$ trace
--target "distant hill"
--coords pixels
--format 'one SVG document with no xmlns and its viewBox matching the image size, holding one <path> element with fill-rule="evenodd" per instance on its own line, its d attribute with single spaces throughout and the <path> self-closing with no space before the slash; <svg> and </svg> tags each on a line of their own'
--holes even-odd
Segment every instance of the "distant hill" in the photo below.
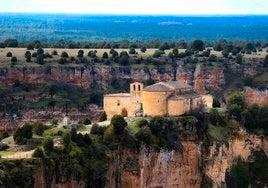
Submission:
<svg viewBox="0 0 268 188">
<path fill-rule="evenodd" d="M 177 40 L 181 39 L 190 40 L 198 39 L 209 40 L 216 40 L 223 38 L 230 40 L 268 40 L 268 16 L 184 16 L 113 16 L 103 15 L 99 16 L 95 15 L 78 15 L 56 14 L 28 14 L 0 13 L 0 41 L 10 38 L 15 38 L 21 41 L 32 41 L 36 39 L 51 42 L 62 40 L 83 41 L 115 41 L 125 39 L 132 41 L 139 40 L 143 41 L 152 39 L 169 40 Z"/>
</svg>

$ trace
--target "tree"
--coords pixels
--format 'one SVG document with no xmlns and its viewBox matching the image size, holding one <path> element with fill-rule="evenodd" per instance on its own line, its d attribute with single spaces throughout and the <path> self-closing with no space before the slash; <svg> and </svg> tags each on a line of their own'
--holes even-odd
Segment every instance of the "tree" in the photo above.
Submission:
<svg viewBox="0 0 268 188">
<path fill-rule="evenodd" d="M 58 55 L 58 52 L 55 50 L 53 50 L 51 54 L 54 55 Z"/>
<path fill-rule="evenodd" d="M 8 39 L 4 41 L 5 47 L 18 47 L 18 41 L 15 39 Z"/>
<path fill-rule="evenodd" d="M 203 51 L 205 49 L 205 45 L 203 41 L 201 40 L 194 40 L 191 47 L 194 51 Z"/>
<path fill-rule="evenodd" d="M 157 58 L 164 54 L 165 54 L 165 52 L 161 50 L 156 50 L 153 55 L 153 57 Z"/>
<path fill-rule="evenodd" d="M 42 54 L 38 55 L 37 54 L 36 63 L 37 63 L 41 65 L 45 64 L 44 63 L 44 55 Z"/>
<path fill-rule="evenodd" d="M 127 123 L 124 119 L 123 116 L 119 115 L 114 115 L 111 120 L 111 124 L 114 128 L 114 130 L 115 134 L 119 135 L 124 129 L 127 125 Z"/>
<path fill-rule="evenodd" d="M 229 53 L 228 49 L 224 49 L 222 52 L 223 57 L 228 58 L 229 54 Z"/>
<path fill-rule="evenodd" d="M 136 54 L 136 50 L 134 48 L 130 48 L 129 50 L 129 54 Z"/>
<path fill-rule="evenodd" d="M 236 63 L 238 64 L 242 64 L 243 56 L 241 54 L 237 54 L 236 57 Z"/>
<path fill-rule="evenodd" d="M 54 149 L 54 143 L 52 138 L 50 137 L 46 137 L 43 142 L 43 147 L 46 153 L 52 152 Z"/>
<path fill-rule="evenodd" d="M 12 63 L 16 63 L 17 61 L 17 57 L 13 56 L 11 59 L 11 61 Z"/>
<path fill-rule="evenodd" d="M 38 119 L 35 123 L 34 121 L 33 128 L 34 133 L 40 136 L 42 136 L 44 131 L 46 128 L 44 124 L 39 120 Z"/>
<path fill-rule="evenodd" d="M 243 94 L 238 92 L 234 93 L 229 97 L 229 98 L 227 102 L 227 107 L 229 115 L 235 119 L 239 121 L 241 120 L 241 113 L 245 110 L 247 105 L 246 104 L 245 98 Z"/>
<path fill-rule="evenodd" d="M 147 127 L 142 127 L 135 135 L 135 136 L 140 142 L 144 142 L 145 144 L 150 145 L 152 141 L 152 133 L 149 127 L 145 126 Z"/>
<path fill-rule="evenodd" d="M 136 124 L 137 126 L 141 128 L 142 127 L 150 125 L 149 124 L 149 123 L 146 119 L 143 119 L 139 120 Z"/>
<path fill-rule="evenodd" d="M 105 111 L 103 111 L 100 116 L 99 118 L 99 122 L 106 121 L 107 119 L 107 115 Z"/>
<path fill-rule="evenodd" d="M 141 52 L 144 53 L 148 50 L 147 49 L 145 46 L 142 46 L 140 49 Z"/>
<path fill-rule="evenodd" d="M 28 49 L 26 50 L 33 50 L 34 48 L 35 47 L 31 44 L 28 44 L 26 48 Z"/>
<path fill-rule="evenodd" d="M 84 51 L 83 50 L 79 50 L 78 53 L 77 57 L 78 57 L 82 58 L 84 55 Z"/>
<path fill-rule="evenodd" d="M 104 52 L 102 58 L 107 59 L 108 57 L 108 53 L 106 52 Z"/>
<path fill-rule="evenodd" d="M 62 142 L 65 148 L 68 148 L 70 146 L 71 142 L 71 136 L 69 132 L 65 132 L 67 133 L 64 133 L 62 138 Z"/>
<path fill-rule="evenodd" d="M 12 57 L 12 53 L 11 52 L 7 52 L 6 57 Z"/>
<path fill-rule="evenodd" d="M 165 42 L 161 44 L 159 48 L 159 50 L 164 51 L 170 49 L 170 47 L 168 43 L 166 42 Z"/>
<path fill-rule="evenodd" d="M 31 62 L 31 52 L 30 51 L 26 51 L 25 55 L 24 55 L 26 59 L 26 62 Z"/>
<path fill-rule="evenodd" d="M 33 128 L 32 129 L 32 124 L 28 123 L 25 124 L 21 127 L 16 130 L 13 136 L 13 138 L 15 142 L 15 143 L 20 144 L 26 144 L 27 140 L 27 139 L 31 139 L 33 134 L 32 130 Z"/>
<path fill-rule="evenodd" d="M 83 123 L 84 125 L 88 125 L 91 124 L 91 120 L 88 118 L 86 118 Z"/>
<path fill-rule="evenodd" d="M 268 54 L 267 54 L 264 59 L 263 62 L 264 67 L 268 67 Z"/>
<path fill-rule="evenodd" d="M 63 51 L 61 54 L 61 57 L 64 58 L 68 58 L 69 56 L 67 52 Z"/>
<path fill-rule="evenodd" d="M 40 46 L 37 51 L 37 55 L 45 54 L 44 53 L 44 51 Z"/>
<path fill-rule="evenodd" d="M 39 158 L 43 158 L 44 157 L 44 153 L 42 148 L 40 146 L 36 148 L 32 155 L 32 157 Z"/>
</svg>

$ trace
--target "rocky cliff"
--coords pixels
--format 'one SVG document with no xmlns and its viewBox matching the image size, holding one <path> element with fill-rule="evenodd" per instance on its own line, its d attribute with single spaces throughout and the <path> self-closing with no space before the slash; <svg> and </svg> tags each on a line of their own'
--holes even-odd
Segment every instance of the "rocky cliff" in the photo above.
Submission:
<svg viewBox="0 0 268 188">
<path fill-rule="evenodd" d="M 195 69 L 184 69 L 180 67 L 176 68 L 175 71 L 172 67 L 166 68 L 152 68 L 144 67 L 140 68 L 97 66 L 88 66 L 87 68 L 83 67 L 35 67 L 13 68 L 4 68 L 0 69 L 0 83 L 11 85 L 18 81 L 22 83 L 41 83 L 45 81 L 51 80 L 63 82 L 69 84 L 75 85 L 86 89 L 90 88 L 91 84 L 95 82 L 104 89 L 105 89 L 112 78 L 121 79 L 131 79 L 135 81 L 146 81 L 151 79 L 157 82 L 160 81 L 168 81 L 176 79 L 182 82 L 186 82 L 190 84 L 195 84 L 196 91 L 201 93 L 205 93 L 207 88 L 215 88 L 215 90 L 220 90 L 225 83 L 224 78 L 223 69 L 216 68 L 207 70 L 198 68 L 195 72 Z"/>
<path fill-rule="evenodd" d="M 248 161 L 252 151 L 262 148 L 268 155 L 268 141 L 260 137 L 250 135 L 241 130 L 231 136 L 227 145 L 225 144 L 215 143 L 208 148 L 208 153 L 204 153 L 204 149 L 201 142 L 193 140 L 182 141 L 183 148 L 183 152 L 165 151 L 155 152 L 143 147 L 139 153 L 134 153 L 130 151 L 125 151 L 120 154 L 110 166 L 107 176 L 107 188 L 119 187 L 142 188 L 175 188 L 201 187 L 202 181 L 202 177 L 206 176 L 211 179 L 213 187 L 218 187 L 225 186 L 225 173 L 236 161 L 239 157 L 246 161 Z M 128 169 L 129 157 L 134 161 L 137 160 L 137 164 Z"/>
<path fill-rule="evenodd" d="M 262 105 L 268 102 L 268 90 L 261 90 L 263 91 L 256 89 L 254 89 L 249 87 L 245 87 L 243 92 L 245 96 L 246 100 L 246 102 L 250 105 L 251 105 L 255 103 L 259 105 Z"/>
</svg>

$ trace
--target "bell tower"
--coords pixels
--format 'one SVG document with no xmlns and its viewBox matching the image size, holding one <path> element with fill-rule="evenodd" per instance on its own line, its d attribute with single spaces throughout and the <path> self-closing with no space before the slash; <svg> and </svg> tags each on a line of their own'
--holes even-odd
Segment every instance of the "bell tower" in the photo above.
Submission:
<svg viewBox="0 0 268 188">
<path fill-rule="evenodd" d="M 142 108 L 142 98 L 143 84 L 138 82 L 133 82 L 135 83 L 130 84 L 130 102 L 132 114 L 134 116 L 138 116 L 139 113 L 140 115 Z"/>
</svg>

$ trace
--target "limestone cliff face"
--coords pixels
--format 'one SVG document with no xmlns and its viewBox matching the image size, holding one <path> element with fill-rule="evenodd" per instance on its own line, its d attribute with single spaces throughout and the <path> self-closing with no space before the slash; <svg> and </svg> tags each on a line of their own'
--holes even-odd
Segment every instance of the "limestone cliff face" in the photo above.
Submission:
<svg viewBox="0 0 268 188">
<path fill-rule="evenodd" d="M 261 105 L 262 105 L 268 102 L 268 90 L 264 90 L 262 91 L 255 89 L 253 89 L 249 87 L 245 87 L 243 92 L 245 96 L 246 100 L 246 102 L 250 105 L 254 104 L 255 103 Z"/>
<path fill-rule="evenodd" d="M 195 87 L 197 92 L 202 94 L 205 93 L 207 88 L 213 88 L 216 90 L 220 90 L 222 85 L 224 85 L 224 77 L 223 70 L 221 69 L 201 70 L 199 67 L 195 72 L 194 69 L 184 69 L 180 67 L 176 68 L 175 69 L 171 67 L 167 68 L 150 68 L 146 67 L 140 68 L 118 67 L 111 67 L 93 66 L 94 65 L 86 67 L 39 67 L 9 68 L 10 69 L 4 68 L 0 69 L 0 83 L 11 85 L 15 83 L 15 81 L 19 81 L 22 83 L 41 83 L 47 80 L 53 80 L 58 81 L 69 84 L 74 85 L 87 89 L 91 86 L 93 82 L 96 82 L 101 88 L 105 89 L 111 80 L 112 78 L 123 79 L 131 79 L 135 81 L 145 81 L 152 78 L 155 82 L 177 80 L 181 82 L 186 82 L 190 84 L 195 83 Z"/>
<path fill-rule="evenodd" d="M 155 188 L 171 188 L 186 187 L 199 188 L 201 184 L 201 174 L 199 168 L 199 163 L 201 155 L 200 145 L 191 140 L 182 142 L 184 149 L 183 153 L 171 151 L 162 151 L 158 152 L 154 151 L 148 151 L 150 149 L 142 148 L 139 154 L 135 154 L 127 152 L 120 157 L 122 163 L 118 164 L 118 162 L 113 162 L 109 168 L 106 187 L 112 188 L 118 186 L 118 183 L 116 183 L 115 168 L 120 169 L 121 176 L 119 185 L 121 187 L 142 188 L 146 188 L 150 187 Z M 137 159 L 139 163 L 136 170 L 129 170 L 124 168 L 124 164 L 126 163 L 126 155 Z"/>
<path fill-rule="evenodd" d="M 202 69 L 199 67 L 197 67 L 194 74 L 194 78 L 195 82 L 194 87 L 196 92 L 200 94 L 205 94 L 207 90 L 211 90 L 218 91 L 222 90 L 222 88 L 225 84 L 224 74 L 224 70 L 222 69 Z"/>
<path fill-rule="evenodd" d="M 203 153 L 202 144 L 194 140 L 182 141 L 182 144 L 184 149 L 183 153 L 171 151 L 163 151 L 157 152 L 142 148 L 139 153 L 135 153 L 128 151 L 122 152 L 115 161 L 111 163 L 110 167 L 107 174 L 107 182 L 106 187 L 112 188 L 117 187 L 144 188 L 182 188 L 201 187 L 202 175 L 204 174 L 211 179 L 214 187 L 218 187 L 225 186 L 225 173 L 236 161 L 239 157 L 246 161 L 248 161 L 252 151 L 261 148 L 268 154 L 268 142 L 261 137 L 250 135 L 240 129 L 240 131 L 232 135 L 228 141 L 228 147 L 224 144 L 215 143 L 208 148 L 208 154 Z M 127 156 L 137 160 L 138 160 L 138 165 L 133 169 L 126 169 L 125 167 Z"/>
<path fill-rule="evenodd" d="M 224 145 L 220 145 L 215 143 L 211 146 L 209 150 L 209 154 L 205 160 L 205 172 L 207 176 L 213 180 L 213 187 L 220 187 L 225 184 L 225 173 L 239 157 L 245 161 L 248 161 L 248 157 L 250 156 L 252 150 L 256 150 L 260 148 L 264 150 L 267 155 L 268 153 L 268 142 L 261 137 L 250 135 L 245 132 L 241 130 L 233 135 L 228 141 L 228 146 Z"/>
</svg>

